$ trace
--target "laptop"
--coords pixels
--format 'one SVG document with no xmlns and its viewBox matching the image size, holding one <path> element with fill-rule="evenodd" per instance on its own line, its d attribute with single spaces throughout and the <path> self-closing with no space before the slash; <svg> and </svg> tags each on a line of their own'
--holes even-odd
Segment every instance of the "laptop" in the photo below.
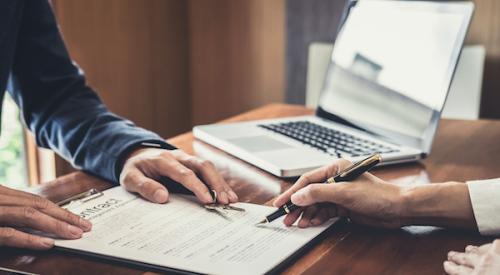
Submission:
<svg viewBox="0 0 500 275">
<path fill-rule="evenodd" d="M 415 161 L 426 157 L 430 152 L 433 140 L 475 6 L 470 2 L 433 2 L 411 1 L 360 0 L 349 2 L 344 13 L 343 23 L 338 32 L 315 115 L 225 124 L 194 126 L 193 133 L 196 138 L 231 154 L 279 177 L 294 177 L 316 168 L 330 163 L 339 158 L 358 161 L 373 153 L 381 153 L 385 165 Z"/>
</svg>

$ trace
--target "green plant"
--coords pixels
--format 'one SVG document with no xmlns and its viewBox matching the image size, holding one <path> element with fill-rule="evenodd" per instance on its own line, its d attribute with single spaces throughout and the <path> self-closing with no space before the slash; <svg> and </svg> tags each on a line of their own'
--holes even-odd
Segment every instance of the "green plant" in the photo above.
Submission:
<svg viewBox="0 0 500 275">
<path fill-rule="evenodd" d="M 19 115 L 20 113 L 18 107 L 7 93 L 3 103 L 0 143 L 0 184 L 15 188 L 23 188 L 27 187 L 27 174 L 25 162 L 23 127 Z"/>
</svg>

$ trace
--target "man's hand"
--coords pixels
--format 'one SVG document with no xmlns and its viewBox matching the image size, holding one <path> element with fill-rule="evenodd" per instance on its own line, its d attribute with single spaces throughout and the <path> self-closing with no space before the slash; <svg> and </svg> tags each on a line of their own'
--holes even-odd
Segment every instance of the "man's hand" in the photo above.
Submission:
<svg viewBox="0 0 500 275">
<path fill-rule="evenodd" d="M 465 252 L 450 251 L 448 254 L 448 260 L 443 263 L 444 268 L 447 274 L 454 275 L 470 274 L 479 275 L 500 274 L 500 238 L 491 243 L 479 247 L 470 245 L 466 247 Z"/>
<path fill-rule="evenodd" d="M 92 226 L 91 223 L 70 212 L 59 207 L 48 200 L 38 196 L 28 193 L 11 189 L 0 185 L 0 246 L 7 246 L 42 250 L 51 248 L 54 244 L 54 240 L 50 238 L 38 236 L 21 231 L 17 228 L 23 228 L 31 230 L 36 230 L 63 238 L 68 239 L 76 239 L 81 237 L 83 233 L 90 230 Z"/>
<path fill-rule="evenodd" d="M 200 201 L 207 204 L 212 202 L 212 197 L 207 186 L 217 192 L 217 199 L 219 203 L 224 204 L 237 202 L 238 198 L 231 188 L 217 171 L 211 162 L 189 155 L 180 150 L 176 150 L 170 151 L 161 149 L 149 148 L 137 150 L 131 154 L 125 163 L 120 176 L 120 182 L 128 191 L 138 193 L 145 198 L 153 202 L 160 203 L 164 203 L 168 201 L 169 194 L 167 189 L 158 180 L 163 176 L 168 177 L 181 184 L 188 189 L 193 192 Z"/>
<path fill-rule="evenodd" d="M 385 182 L 369 173 L 362 174 L 356 181 L 327 184 L 322 184 L 325 180 L 351 165 L 350 161 L 340 160 L 332 164 L 305 174 L 288 190 L 275 200 L 274 204 L 277 208 L 291 199 L 294 204 L 304 207 L 287 215 L 284 221 L 287 226 L 291 225 L 301 216 L 298 227 L 306 227 L 320 224 L 333 217 L 340 216 L 349 218 L 356 222 L 369 225 L 393 228 L 402 226 L 401 216 L 402 206 L 402 191 L 399 186 Z"/>
</svg>

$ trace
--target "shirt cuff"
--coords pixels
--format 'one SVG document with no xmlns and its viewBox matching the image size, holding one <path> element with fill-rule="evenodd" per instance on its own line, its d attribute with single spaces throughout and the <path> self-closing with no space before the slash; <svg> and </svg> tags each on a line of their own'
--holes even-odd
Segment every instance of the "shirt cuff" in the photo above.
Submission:
<svg viewBox="0 0 500 275">
<path fill-rule="evenodd" d="M 500 235 L 500 178 L 494 179 L 474 181 L 467 182 L 468 189 L 475 218 L 479 232 L 483 235 Z"/>
</svg>

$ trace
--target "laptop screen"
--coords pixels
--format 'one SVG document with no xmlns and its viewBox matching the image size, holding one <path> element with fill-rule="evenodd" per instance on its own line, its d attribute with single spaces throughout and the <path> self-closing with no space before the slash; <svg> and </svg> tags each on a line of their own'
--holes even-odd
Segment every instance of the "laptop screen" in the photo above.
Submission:
<svg viewBox="0 0 500 275">
<path fill-rule="evenodd" d="M 358 1 L 351 9 L 337 37 L 320 99 L 318 114 L 330 115 L 348 123 L 398 143 L 429 151 L 440 114 L 445 102 L 448 91 L 472 13 L 473 5 L 467 2 L 457 3 L 439 3 L 408 1 Z"/>
</svg>

